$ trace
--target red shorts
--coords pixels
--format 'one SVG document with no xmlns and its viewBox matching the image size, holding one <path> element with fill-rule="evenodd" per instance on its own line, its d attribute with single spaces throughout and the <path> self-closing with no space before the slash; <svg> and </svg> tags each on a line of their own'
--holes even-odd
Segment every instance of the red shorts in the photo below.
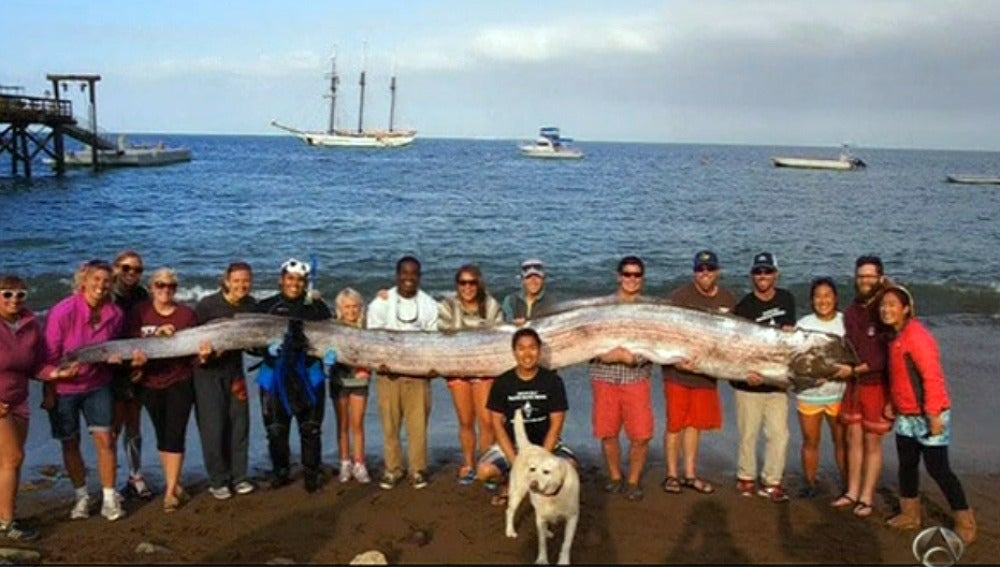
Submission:
<svg viewBox="0 0 1000 567">
<path fill-rule="evenodd" d="M 893 422 L 884 416 L 884 409 L 889 400 L 889 394 L 886 386 L 879 382 L 865 383 L 857 383 L 851 380 L 846 387 L 839 416 L 841 422 L 847 424 L 861 423 L 864 430 L 871 433 L 886 434 L 892 429 Z"/>
<path fill-rule="evenodd" d="M 593 395 L 593 425 L 595 437 L 602 439 L 617 437 L 623 425 L 628 438 L 633 441 L 641 441 L 653 439 L 655 425 L 651 393 L 651 380 L 643 380 L 634 384 L 620 385 L 597 381 L 592 381 Z"/>
<path fill-rule="evenodd" d="M 721 401 L 717 388 L 693 388 L 670 381 L 664 381 L 664 392 L 666 407 L 668 433 L 676 433 L 690 427 L 700 431 L 721 430 L 723 425 Z"/>
</svg>

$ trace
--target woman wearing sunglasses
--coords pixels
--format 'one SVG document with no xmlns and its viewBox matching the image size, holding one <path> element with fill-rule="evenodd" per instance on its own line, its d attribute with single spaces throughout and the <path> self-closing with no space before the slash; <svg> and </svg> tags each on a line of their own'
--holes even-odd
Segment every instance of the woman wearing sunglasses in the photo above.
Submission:
<svg viewBox="0 0 1000 567">
<path fill-rule="evenodd" d="M 24 446 L 27 435 L 30 413 L 29 402 L 29 380 L 39 370 L 44 358 L 44 345 L 42 331 L 34 315 L 25 305 L 27 290 L 24 280 L 11 276 L 0 277 L 0 541 L 30 541 L 38 538 L 39 532 L 14 522 L 15 503 L 21 466 L 24 459 Z"/>
<path fill-rule="evenodd" d="M 114 396 L 114 414 L 113 431 L 116 439 L 120 437 L 124 426 L 123 446 L 128 466 L 128 480 L 122 492 L 127 496 L 133 496 L 146 500 L 153 498 L 154 494 L 147 484 L 141 471 L 141 419 L 142 403 L 139 398 L 137 386 L 131 382 L 129 369 L 120 367 L 113 370 L 112 388 Z M 127 250 L 118 254 L 114 261 L 113 283 L 111 293 L 114 303 L 120 307 L 128 318 L 136 305 L 149 299 L 148 290 L 140 284 L 144 269 L 143 260 L 136 251 Z"/>
<path fill-rule="evenodd" d="M 494 440 L 490 415 L 486 405 L 494 378 L 448 378 L 448 384 L 453 400 L 459 424 L 459 438 L 464 462 L 459 470 L 459 484 L 470 485 L 476 480 L 477 421 L 479 426 L 478 437 L 478 447 L 483 452 L 492 445 Z M 488 327 L 502 323 L 503 315 L 500 304 L 488 293 L 480 270 L 477 266 L 468 264 L 460 267 L 455 275 L 456 293 L 440 302 L 438 328 L 443 331 Z"/>
<path fill-rule="evenodd" d="M 133 372 L 131 379 L 142 386 L 139 395 L 154 426 L 165 482 L 163 506 L 165 512 L 175 512 L 188 498 L 180 483 L 184 457 L 187 424 L 194 402 L 192 379 L 193 369 L 191 356 L 166 359 L 149 360 Z M 182 329 L 193 327 L 197 324 L 197 317 L 192 309 L 176 302 L 175 297 L 178 285 L 176 273 L 171 268 L 159 268 L 150 278 L 152 294 L 151 300 L 141 303 L 134 308 L 128 319 L 127 334 L 133 337 L 171 336 Z"/>
<path fill-rule="evenodd" d="M 55 385 L 54 399 L 48 407 L 53 437 L 62 442 L 62 453 L 67 472 L 75 489 L 75 502 L 70 513 L 70 519 L 84 519 L 90 516 L 90 499 L 87 491 L 86 468 L 80 448 L 80 417 L 82 413 L 95 443 L 102 488 L 101 515 L 112 522 L 125 516 L 114 489 L 117 464 L 113 430 L 112 364 L 100 363 L 62 365 L 63 356 L 79 348 L 121 337 L 124 326 L 123 311 L 110 298 L 113 268 L 107 262 L 92 260 L 81 267 L 74 276 L 74 294 L 56 304 L 48 313 L 45 326 L 45 344 L 46 360 L 38 378 Z M 141 352 L 136 354 L 133 365 L 142 362 Z M 121 363 L 118 356 L 107 363 Z"/>
</svg>

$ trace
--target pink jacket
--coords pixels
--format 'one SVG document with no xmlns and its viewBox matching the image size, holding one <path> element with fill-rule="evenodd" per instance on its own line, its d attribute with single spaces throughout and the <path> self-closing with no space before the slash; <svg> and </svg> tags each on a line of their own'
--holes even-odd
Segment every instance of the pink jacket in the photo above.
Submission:
<svg viewBox="0 0 1000 567">
<path fill-rule="evenodd" d="M 891 399 L 897 413 L 904 415 L 938 415 L 950 407 L 950 401 L 940 360 L 939 348 L 936 339 L 918 320 L 910 319 L 889 346 L 889 370 Z M 914 390 L 905 355 L 909 354 L 920 375 L 912 377 L 922 384 L 924 401 L 922 408 Z"/>
<path fill-rule="evenodd" d="M 55 305 L 48 314 L 45 329 L 45 345 L 46 355 L 45 362 L 39 374 L 40 379 L 48 380 L 51 372 L 60 366 L 63 356 L 81 347 L 114 339 L 120 338 L 124 328 L 124 315 L 122 310 L 111 301 L 105 302 L 101 312 L 101 320 L 96 329 L 89 326 L 90 309 L 82 295 L 74 294 Z M 82 364 L 79 376 L 71 380 L 60 380 L 55 382 L 57 393 L 63 395 L 71 395 L 91 392 L 99 389 L 110 382 L 112 377 L 111 369 L 106 363 Z"/>
<path fill-rule="evenodd" d="M 35 376 L 44 359 L 44 341 L 41 329 L 32 311 L 23 309 L 17 327 L 13 329 L 5 323 L 0 322 L 0 401 L 9 405 L 12 409 L 26 400 L 29 394 L 29 379 Z"/>
</svg>

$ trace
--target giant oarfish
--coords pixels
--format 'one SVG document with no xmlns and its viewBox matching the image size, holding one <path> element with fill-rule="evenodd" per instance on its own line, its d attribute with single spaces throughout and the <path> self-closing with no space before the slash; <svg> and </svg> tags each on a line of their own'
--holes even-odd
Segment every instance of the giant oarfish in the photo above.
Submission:
<svg viewBox="0 0 1000 567">
<path fill-rule="evenodd" d="M 558 311 L 529 323 L 543 339 L 541 365 L 554 369 L 585 362 L 595 356 L 621 346 L 658 364 L 673 364 L 685 360 L 692 361 L 700 373 L 720 379 L 743 381 L 753 371 L 773 385 L 804 387 L 833 374 L 833 364 L 857 362 L 854 353 L 841 338 L 829 334 L 799 330 L 788 331 L 762 326 L 734 316 L 688 309 L 649 299 L 629 304 L 598 299 L 566 303 Z M 321 358 L 328 349 L 336 350 L 338 361 L 387 373 L 417 376 L 495 376 L 514 366 L 510 340 L 515 328 L 510 325 L 453 332 L 410 332 L 356 329 L 331 321 L 305 321 L 304 328 L 311 354 Z M 202 341 L 209 341 L 217 351 L 261 347 L 282 339 L 288 319 L 266 315 L 242 315 L 178 332 L 172 338 L 122 339 L 82 348 L 69 357 L 84 362 L 102 361 L 114 352 L 127 360 L 136 347 L 152 359 L 196 354 Z"/>
</svg>

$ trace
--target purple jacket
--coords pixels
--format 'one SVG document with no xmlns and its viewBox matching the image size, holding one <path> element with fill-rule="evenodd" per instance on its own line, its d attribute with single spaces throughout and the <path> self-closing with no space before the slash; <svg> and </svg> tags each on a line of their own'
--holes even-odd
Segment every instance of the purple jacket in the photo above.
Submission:
<svg viewBox="0 0 1000 567">
<path fill-rule="evenodd" d="M 15 330 L 5 323 L 0 323 L 0 401 L 13 408 L 26 400 L 29 394 L 29 379 L 34 376 L 44 360 L 44 341 L 41 329 L 34 314 L 25 308 L 20 314 L 20 319 Z"/>
<path fill-rule="evenodd" d="M 101 309 L 101 320 L 96 329 L 89 326 L 90 308 L 81 294 L 74 294 L 55 305 L 48 314 L 45 329 L 45 342 L 46 358 L 39 377 L 47 381 L 51 372 L 60 366 L 63 356 L 81 347 L 114 339 L 120 338 L 124 328 L 124 315 L 122 309 L 109 300 Z M 57 393 L 61 395 L 71 395 L 91 392 L 99 389 L 110 382 L 112 377 L 111 368 L 106 363 L 82 364 L 80 372 L 76 379 L 55 381 Z"/>
</svg>

